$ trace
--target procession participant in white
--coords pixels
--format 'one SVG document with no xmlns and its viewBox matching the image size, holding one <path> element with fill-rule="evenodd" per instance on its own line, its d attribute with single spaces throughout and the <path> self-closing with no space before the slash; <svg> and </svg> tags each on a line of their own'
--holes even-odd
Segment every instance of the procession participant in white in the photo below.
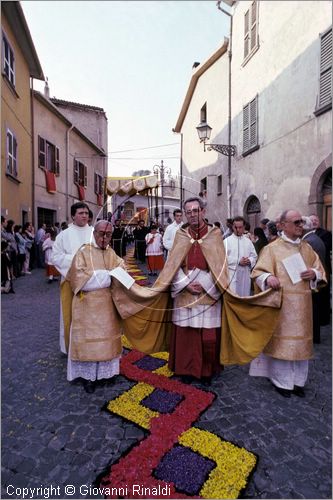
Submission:
<svg viewBox="0 0 333 500">
<path fill-rule="evenodd" d="M 92 236 L 93 228 L 88 225 L 89 212 L 89 208 L 87 204 L 83 202 L 77 202 L 71 206 L 71 214 L 73 222 L 66 230 L 60 232 L 57 236 L 53 246 L 51 259 L 53 264 L 62 276 L 60 294 L 61 299 L 60 304 L 60 348 L 62 352 L 66 354 L 68 350 L 69 331 L 70 321 L 70 317 L 63 317 L 63 301 L 68 301 L 71 294 L 70 286 L 65 281 L 66 276 L 72 262 L 74 256 L 79 248 L 85 243 L 90 243 Z"/>
<path fill-rule="evenodd" d="M 257 260 L 257 254 L 254 246 L 251 240 L 244 235 L 245 227 L 245 221 L 243 217 L 238 216 L 233 219 L 233 234 L 223 240 L 224 242 L 228 264 L 229 278 L 229 287 L 232 292 L 242 297 L 251 295 L 251 280 L 250 276 L 251 270 L 254 266 Z"/>
<path fill-rule="evenodd" d="M 174 221 L 166 227 L 163 237 L 163 245 L 165 249 L 166 249 L 168 253 L 172 248 L 176 232 L 183 225 L 182 218 L 182 210 L 178 209 L 173 210 Z"/>
</svg>

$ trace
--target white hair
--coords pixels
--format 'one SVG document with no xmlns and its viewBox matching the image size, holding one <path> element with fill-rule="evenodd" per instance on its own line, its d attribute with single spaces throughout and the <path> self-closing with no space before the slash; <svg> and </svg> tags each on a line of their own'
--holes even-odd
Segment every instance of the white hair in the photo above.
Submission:
<svg viewBox="0 0 333 500">
<path fill-rule="evenodd" d="M 111 222 L 110 222 L 107 220 L 100 220 L 96 222 L 94 226 L 94 230 L 96 231 L 99 225 L 104 224 L 110 225 L 112 226 Z"/>
<path fill-rule="evenodd" d="M 313 224 L 311 218 L 308 216 L 302 216 L 302 219 L 304 223 L 303 225 L 303 229 L 308 230 L 312 230 L 313 228 Z"/>
</svg>

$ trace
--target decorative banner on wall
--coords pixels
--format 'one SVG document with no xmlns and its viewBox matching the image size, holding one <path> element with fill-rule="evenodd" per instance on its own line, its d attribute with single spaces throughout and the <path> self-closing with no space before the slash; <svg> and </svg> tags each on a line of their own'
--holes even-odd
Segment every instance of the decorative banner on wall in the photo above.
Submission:
<svg viewBox="0 0 333 500">
<path fill-rule="evenodd" d="M 46 188 L 49 193 L 54 194 L 56 193 L 56 180 L 55 175 L 54 173 L 47 170 L 45 170 L 46 184 Z"/>
<path fill-rule="evenodd" d="M 78 189 L 78 196 L 80 201 L 84 201 L 85 199 L 85 188 L 83 186 L 77 185 Z"/>
</svg>

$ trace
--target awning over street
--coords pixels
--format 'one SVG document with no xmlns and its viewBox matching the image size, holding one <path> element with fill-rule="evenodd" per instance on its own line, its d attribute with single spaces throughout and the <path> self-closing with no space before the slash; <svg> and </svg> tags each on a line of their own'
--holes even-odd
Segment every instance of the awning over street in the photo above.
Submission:
<svg viewBox="0 0 333 500">
<path fill-rule="evenodd" d="M 150 189 L 158 187 L 158 175 L 151 175 L 149 176 L 143 176 L 139 177 L 135 176 L 127 177 L 107 177 L 106 182 L 106 191 L 109 196 L 116 194 L 123 196 L 128 195 L 130 196 L 139 193 L 142 195 L 147 195 Z"/>
</svg>

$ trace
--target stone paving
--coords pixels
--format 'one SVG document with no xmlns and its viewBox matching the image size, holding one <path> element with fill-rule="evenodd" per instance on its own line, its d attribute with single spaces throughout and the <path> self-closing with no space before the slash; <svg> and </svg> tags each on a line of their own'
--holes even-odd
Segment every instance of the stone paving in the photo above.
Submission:
<svg viewBox="0 0 333 500">
<path fill-rule="evenodd" d="M 58 346 L 59 298 L 59 283 L 47 284 L 43 269 L 36 269 L 31 276 L 22 277 L 15 281 L 15 295 L 2 295 L 2 498 L 44 498 L 104 498 L 101 494 L 91 489 L 95 478 L 145 434 L 134 425 L 103 410 L 104 404 L 132 386 L 132 382 L 119 375 L 114 384 L 102 382 L 93 394 L 87 394 L 79 383 L 66 381 L 66 357 L 60 353 Z M 277 394 L 267 379 L 248 377 L 248 367 L 226 367 L 220 376 L 213 381 L 210 389 L 218 395 L 213 404 L 199 419 L 195 426 L 214 432 L 223 438 L 258 454 L 259 461 L 242 498 L 332 498 L 331 481 L 331 327 L 326 327 L 321 330 L 322 343 L 315 346 L 315 357 L 311 362 L 305 400 L 294 396 L 288 400 Z"/>
</svg>

